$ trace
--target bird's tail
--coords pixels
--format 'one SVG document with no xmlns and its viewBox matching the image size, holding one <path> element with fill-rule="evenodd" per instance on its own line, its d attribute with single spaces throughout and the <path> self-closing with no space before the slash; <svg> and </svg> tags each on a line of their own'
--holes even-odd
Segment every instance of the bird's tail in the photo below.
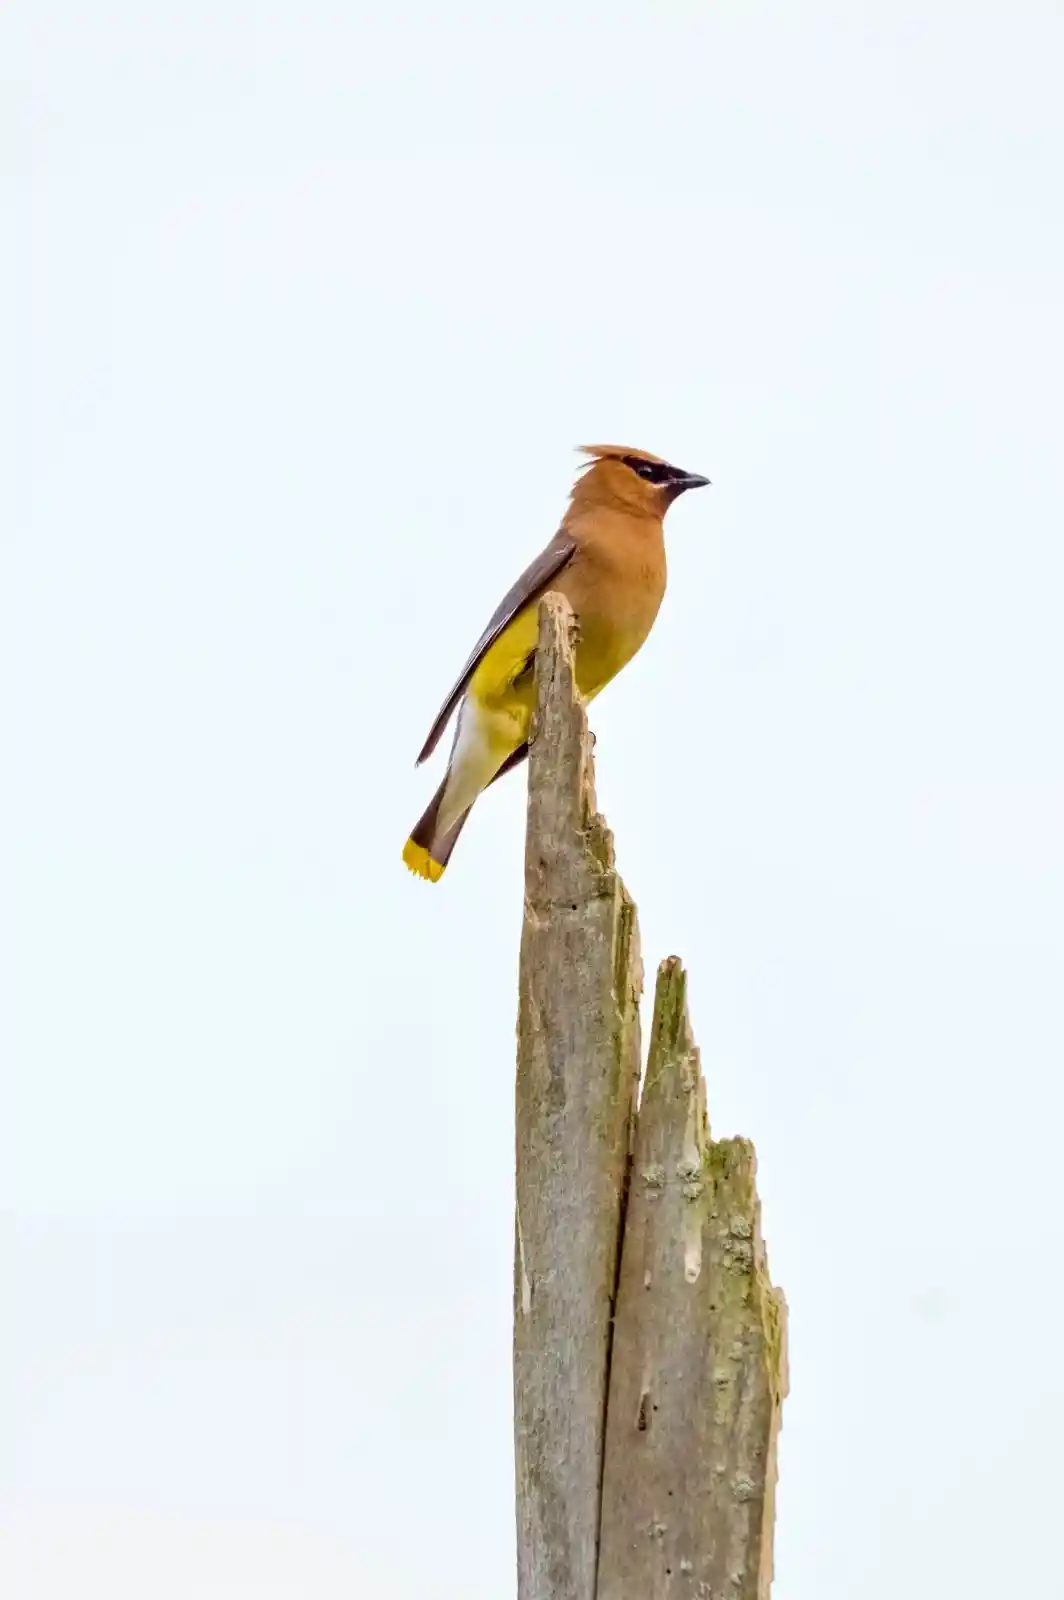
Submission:
<svg viewBox="0 0 1064 1600">
<path fill-rule="evenodd" d="M 450 775 L 448 772 L 425 812 L 412 831 L 403 849 L 403 860 L 411 872 L 431 882 L 437 882 L 442 876 L 459 835 L 472 808 L 471 804 L 443 833 L 438 829 L 437 820 Z"/>
</svg>

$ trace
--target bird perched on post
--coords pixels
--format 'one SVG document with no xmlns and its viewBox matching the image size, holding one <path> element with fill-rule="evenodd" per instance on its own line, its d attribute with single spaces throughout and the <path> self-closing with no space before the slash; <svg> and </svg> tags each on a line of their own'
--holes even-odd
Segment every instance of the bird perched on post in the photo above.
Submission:
<svg viewBox="0 0 1064 1600">
<path fill-rule="evenodd" d="M 402 858 L 412 872 L 433 882 L 440 879 L 476 797 L 497 778 L 526 758 L 532 709 L 538 599 L 549 589 L 563 594 L 572 607 L 577 625 L 574 665 L 577 687 L 586 702 L 595 696 L 637 652 L 649 634 L 664 595 L 667 577 L 662 522 L 671 503 L 687 490 L 710 482 L 648 453 L 619 446 L 581 446 L 587 457 L 558 532 L 499 603 L 436 718 L 418 758 L 418 765 L 432 753 L 457 707 L 458 718 L 450 759 L 442 783 L 406 843 Z"/>
</svg>

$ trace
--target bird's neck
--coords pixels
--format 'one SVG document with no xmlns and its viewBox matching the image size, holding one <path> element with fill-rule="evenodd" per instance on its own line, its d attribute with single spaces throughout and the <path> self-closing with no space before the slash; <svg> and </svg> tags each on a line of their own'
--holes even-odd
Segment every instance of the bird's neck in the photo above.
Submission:
<svg viewBox="0 0 1064 1600">
<path fill-rule="evenodd" d="M 641 507 L 634 507 L 619 499 L 597 497 L 583 501 L 574 496 L 562 524 L 580 540 L 598 537 L 610 538 L 620 536 L 641 542 L 660 543 L 663 538 L 663 525 L 661 516 Z"/>
</svg>

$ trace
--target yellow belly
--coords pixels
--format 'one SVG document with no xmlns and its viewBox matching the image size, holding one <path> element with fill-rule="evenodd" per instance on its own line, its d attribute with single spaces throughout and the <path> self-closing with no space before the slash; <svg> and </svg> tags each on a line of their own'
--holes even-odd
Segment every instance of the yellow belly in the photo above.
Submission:
<svg viewBox="0 0 1064 1600">
<path fill-rule="evenodd" d="M 489 721 L 505 748 L 505 756 L 527 738 L 534 700 L 534 676 L 530 662 L 536 648 L 538 621 L 536 605 L 523 609 L 486 653 L 469 682 L 469 695 Z M 630 659 L 643 639 L 627 640 L 616 631 L 592 623 L 581 629 L 573 655 L 577 687 L 585 702 L 593 698 Z"/>
</svg>

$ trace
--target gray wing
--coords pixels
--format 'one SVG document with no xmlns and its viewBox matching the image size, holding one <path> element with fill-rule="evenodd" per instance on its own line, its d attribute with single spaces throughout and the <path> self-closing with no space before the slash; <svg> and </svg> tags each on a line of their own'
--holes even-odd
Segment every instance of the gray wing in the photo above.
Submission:
<svg viewBox="0 0 1064 1600">
<path fill-rule="evenodd" d="M 575 542 L 567 531 L 561 529 L 505 595 L 493 614 L 438 714 L 417 759 L 418 765 L 432 754 L 482 658 L 517 614 L 547 591 L 551 582 L 570 560 L 576 548 Z"/>
</svg>

